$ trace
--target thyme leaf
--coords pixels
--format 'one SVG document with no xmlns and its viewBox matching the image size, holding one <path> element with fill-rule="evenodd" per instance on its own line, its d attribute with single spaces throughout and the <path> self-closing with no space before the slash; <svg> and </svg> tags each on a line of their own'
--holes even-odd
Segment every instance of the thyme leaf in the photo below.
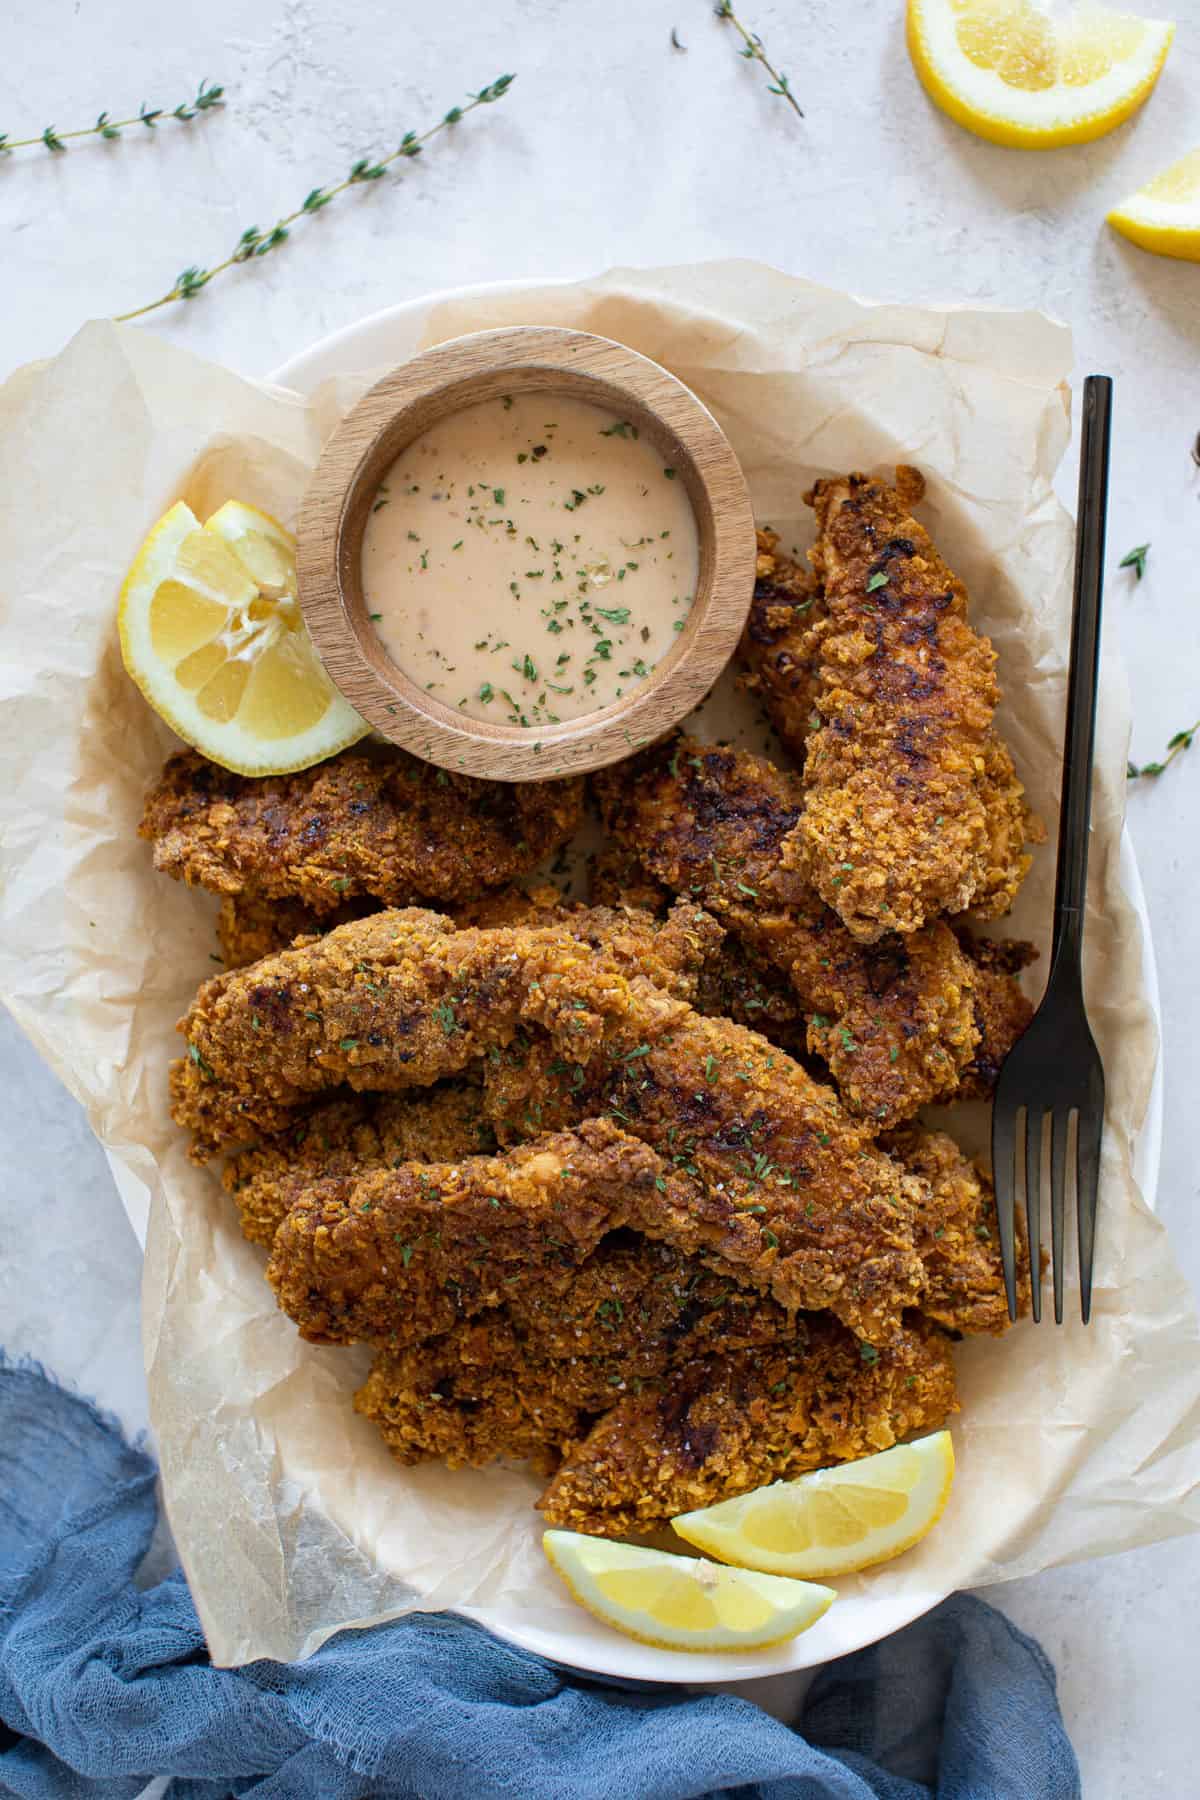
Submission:
<svg viewBox="0 0 1200 1800">
<path fill-rule="evenodd" d="M 376 182 L 399 160 L 415 158 L 433 137 L 459 122 L 477 108 L 502 99 L 516 77 L 507 73 L 473 94 L 464 105 L 452 107 L 440 120 L 422 133 L 408 131 L 394 150 L 374 162 L 362 157 L 354 162 L 345 178 L 327 188 L 312 188 L 302 203 L 264 232 L 254 225 L 243 231 L 230 254 L 210 267 L 191 265 L 179 274 L 168 291 L 152 302 L 116 316 L 119 323 L 132 320 L 178 301 L 195 299 L 215 278 L 239 264 L 258 259 L 274 251 L 287 241 L 294 223 L 316 213 L 350 188 Z M 154 123 L 143 116 L 142 123 Z"/>
<path fill-rule="evenodd" d="M 143 102 L 136 115 L 115 120 L 105 111 L 101 112 L 93 125 L 60 132 L 52 123 L 35 136 L 13 139 L 0 131 L 0 156 L 28 147 L 40 146 L 55 154 L 64 153 L 70 148 L 67 140 L 97 137 L 108 142 L 119 138 L 125 128 L 138 124 L 154 130 L 161 119 L 189 122 L 208 111 L 224 106 L 224 88 L 218 84 L 210 84 L 205 77 L 200 83 L 195 97 L 170 109 L 149 107 Z"/>
<path fill-rule="evenodd" d="M 785 100 L 800 119 L 805 117 L 791 89 L 787 76 L 778 70 L 768 59 L 762 39 L 742 22 L 733 9 L 732 0 L 716 0 L 714 12 L 718 21 L 731 23 L 742 39 L 743 46 L 739 53 L 744 59 L 759 63 L 771 79 L 768 83 L 768 92 Z"/>
</svg>

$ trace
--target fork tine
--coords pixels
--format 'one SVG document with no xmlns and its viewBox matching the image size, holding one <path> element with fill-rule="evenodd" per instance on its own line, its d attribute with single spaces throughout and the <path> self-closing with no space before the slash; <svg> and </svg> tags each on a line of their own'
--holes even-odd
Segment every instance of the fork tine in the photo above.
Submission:
<svg viewBox="0 0 1200 1800">
<path fill-rule="evenodd" d="M 993 1108 L 992 1127 L 992 1162 L 997 1224 L 1010 1320 L 1017 1319 L 1017 1296 L 1014 1221 L 1015 1196 L 1016 1112 L 997 1103 Z"/>
<path fill-rule="evenodd" d="M 1070 1112 L 1057 1109 L 1051 1113 L 1051 1220 L 1055 1322 L 1060 1325 L 1063 1321 L 1064 1243 L 1065 1191 L 1067 1140 Z"/>
<path fill-rule="evenodd" d="M 1026 1208 L 1029 1248 L 1032 1315 L 1035 1322 L 1040 1322 L 1042 1314 L 1041 1241 L 1041 1158 L 1045 1112 L 1030 1108 L 1027 1113 L 1025 1143 L 1025 1172 Z"/>
<path fill-rule="evenodd" d="M 1103 1116 L 1102 1108 L 1081 1108 L 1078 1121 L 1077 1162 L 1077 1208 L 1082 1320 L 1089 1323 L 1092 1301 L 1094 1249 Z"/>
</svg>

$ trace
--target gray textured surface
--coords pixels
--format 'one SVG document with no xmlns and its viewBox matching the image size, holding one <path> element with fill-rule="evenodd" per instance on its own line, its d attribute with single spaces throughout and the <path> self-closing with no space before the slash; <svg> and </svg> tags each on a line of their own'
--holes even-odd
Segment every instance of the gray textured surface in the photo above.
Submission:
<svg viewBox="0 0 1200 1800">
<path fill-rule="evenodd" d="M 261 372 L 361 314 L 439 286 L 516 275 L 582 274 L 607 265 L 743 253 L 873 297 L 1041 305 L 1075 326 L 1079 375 L 1098 368 L 1118 377 L 1111 548 L 1152 542 L 1147 581 L 1113 577 L 1108 605 L 1130 668 L 1139 761 L 1200 712 L 1195 626 L 1200 478 L 1187 453 L 1200 424 L 1200 270 L 1149 259 L 1106 232 L 1103 208 L 1200 138 L 1200 7 L 1192 0 L 1160 91 L 1140 118 L 1101 144 L 1039 156 L 1007 152 L 971 140 L 929 108 L 907 67 L 898 0 L 861 0 L 850 15 L 830 0 L 745 0 L 745 10 L 791 77 L 809 116 L 803 124 L 768 94 L 702 0 L 451 0 L 429 11 L 360 0 L 353 10 L 267 0 L 255 10 L 223 0 L 170 19 L 149 0 L 9 0 L 5 36 L 9 81 L 0 127 L 15 134 L 184 97 L 204 73 L 229 87 L 226 114 L 54 158 L 27 152 L 0 169 L 0 235 L 5 252 L 5 328 L 0 371 L 57 349 L 83 319 L 153 299 L 187 263 L 217 261 L 247 224 L 266 225 L 362 153 L 377 152 L 506 68 L 520 76 L 511 96 L 392 181 L 345 197 L 269 260 L 226 277 L 191 306 L 157 314 L 156 329 L 247 372 Z M 136 1429 L 146 1419 L 137 1326 L 138 1255 L 101 1156 L 72 1103 L 6 1020 L 0 1023 L 0 1134 L 7 1170 L 0 1210 L 0 1337 L 98 1395 Z M 1200 1649 L 1200 1552 L 1189 1540 L 990 1592 L 1054 1657 L 1090 1800 L 1171 1800 L 1195 1790 L 1194 1666 Z M 1189 1123 L 1200 1063 L 1192 1030 L 1199 996 L 1194 938 L 1200 763 L 1187 759 L 1131 801 L 1130 823 L 1147 889 L 1164 988 L 1167 1123 L 1160 1200 L 1194 1284 L 1200 1276 L 1194 1217 L 1199 1177 Z M 674 24 L 688 52 L 668 46 Z"/>
</svg>

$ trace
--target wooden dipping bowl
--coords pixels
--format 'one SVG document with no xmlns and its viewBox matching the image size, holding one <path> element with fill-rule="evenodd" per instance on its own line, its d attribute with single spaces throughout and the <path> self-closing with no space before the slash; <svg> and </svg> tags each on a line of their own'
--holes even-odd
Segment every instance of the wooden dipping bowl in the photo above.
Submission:
<svg viewBox="0 0 1200 1800">
<path fill-rule="evenodd" d="M 517 782 L 578 773 L 614 762 L 677 724 L 711 688 L 735 649 L 749 609 L 755 572 L 755 530 L 746 484 L 730 445 L 710 413 L 689 389 L 655 362 L 612 340 L 564 328 L 520 327 L 476 333 L 440 344 L 388 374 L 348 413 L 328 442 L 303 503 L 298 528 L 299 599 L 308 628 L 331 680 L 380 734 L 431 763 L 476 775 Z M 699 569 L 695 598 L 680 638 L 650 676 L 616 703 L 558 725 L 528 728 L 468 718 L 427 693 L 389 658 L 368 619 L 361 574 L 363 536 L 380 480 L 405 447 L 442 417 L 481 401 L 532 389 L 570 395 L 628 419 L 657 446 L 684 484 L 698 527 Z"/>
</svg>

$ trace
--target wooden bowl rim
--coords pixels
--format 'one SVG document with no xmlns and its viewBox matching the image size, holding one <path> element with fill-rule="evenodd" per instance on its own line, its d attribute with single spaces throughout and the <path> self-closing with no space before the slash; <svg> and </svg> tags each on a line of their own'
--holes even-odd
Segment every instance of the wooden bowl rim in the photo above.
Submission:
<svg viewBox="0 0 1200 1800">
<path fill-rule="evenodd" d="M 736 649 L 752 599 L 756 546 L 753 517 L 744 476 L 729 442 L 708 408 L 685 384 L 658 363 L 616 340 L 566 327 L 516 326 L 475 332 L 434 345 L 383 376 L 345 415 L 327 442 L 301 506 L 297 535 L 299 598 L 308 629 L 330 678 L 358 712 L 388 740 L 441 767 L 517 782 L 580 773 L 615 761 L 676 725 L 708 692 Z M 677 462 L 695 515 L 701 547 L 701 568 L 694 601 L 679 642 L 647 680 L 611 705 L 556 726 L 523 728 L 466 718 L 429 696 L 390 660 L 368 622 L 358 574 L 368 497 L 402 448 L 444 414 L 496 394 L 540 388 L 576 394 L 623 417 L 633 412 Z"/>
</svg>

